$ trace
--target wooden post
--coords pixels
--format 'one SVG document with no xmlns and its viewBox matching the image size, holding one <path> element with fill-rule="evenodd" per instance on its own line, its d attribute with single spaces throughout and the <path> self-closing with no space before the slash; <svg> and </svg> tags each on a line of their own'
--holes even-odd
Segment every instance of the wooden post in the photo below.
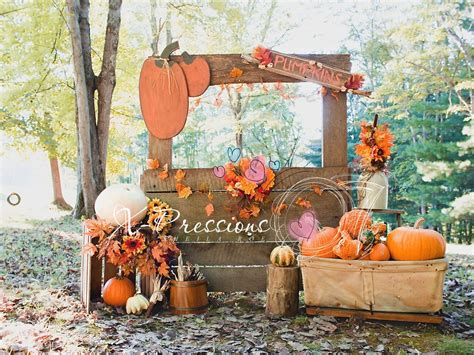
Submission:
<svg viewBox="0 0 474 355">
<path fill-rule="evenodd" d="M 267 265 L 267 289 L 266 312 L 267 316 L 294 316 L 297 314 L 299 305 L 299 267 L 279 267 L 272 265 Z"/>
</svg>

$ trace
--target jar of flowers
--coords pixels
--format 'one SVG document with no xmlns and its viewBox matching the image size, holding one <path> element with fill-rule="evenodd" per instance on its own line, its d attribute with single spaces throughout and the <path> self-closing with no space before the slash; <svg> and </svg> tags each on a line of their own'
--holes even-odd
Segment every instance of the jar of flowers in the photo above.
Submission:
<svg viewBox="0 0 474 355">
<path fill-rule="evenodd" d="M 378 115 L 376 114 L 372 123 L 361 122 L 360 144 L 356 145 L 356 153 L 360 158 L 361 173 L 357 187 L 358 197 L 358 207 L 366 209 L 386 209 L 388 204 L 388 189 L 387 164 L 391 154 L 391 148 L 393 145 L 394 137 L 387 124 L 378 125 Z"/>
</svg>

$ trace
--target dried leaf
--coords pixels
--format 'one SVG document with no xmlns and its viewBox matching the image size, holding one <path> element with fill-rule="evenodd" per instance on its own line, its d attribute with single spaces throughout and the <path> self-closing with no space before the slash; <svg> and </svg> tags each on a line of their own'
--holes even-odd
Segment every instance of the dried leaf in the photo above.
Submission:
<svg viewBox="0 0 474 355">
<path fill-rule="evenodd" d="M 280 203 L 279 205 L 273 208 L 273 213 L 278 214 L 276 215 L 281 215 L 282 211 L 284 211 L 288 206 L 288 205 L 284 203 Z"/>
<path fill-rule="evenodd" d="M 87 255 L 91 256 L 98 252 L 97 246 L 92 243 L 87 243 L 89 244 L 84 245 L 81 252 L 82 255 Z"/>
<path fill-rule="evenodd" d="M 205 208 L 206 213 L 208 217 L 212 215 L 214 211 L 214 207 L 212 203 L 209 203 Z"/>
<path fill-rule="evenodd" d="M 323 191 L 320 186 L 316 185 L 315 185 L 313 186 L 312 187 L 313 191 L 318 195 L 321 196 L 323 192 Z"/>
<path fill-rule="evenodd" d="M 146 162 L 147 169 L 154 170 L 154 169 L 158 169 L 160 166 L 159 160 L 157 159 L 147 159 Z"/>
<path fill-rule="evenodd" d="M 166 262 L 162 262 L 159 267 L 158 269 L 158 273 L 162 276 L 167 277 L 169 277 L 169 269 L 170 269 L 167 263 Z"/>
<path fill-rule="evenodd" d="M 175 177 L 176 181 L 180 182 L 181 181 L 185 178 L 186 172 L 184 170 L 180 169 L 176 172 Z"/>
<path fill-rule="evenodd" d="M 310 201 L 301 197 L 298 197 L 295 203 L 297 205 L 304 208 L 311 208 L 312 206 Z"/>
<path fill-rule="evenodd" d="M 230 72 L 230 77 L 233 78 L 238 78 L 242 76 L 243 72 L 244 71 L 236 67 L 234 67 Z"/>
<path fill-rule="evenodd" d="M 181 183 L 177 183 L 176 186 L 179 198 L 182 198 L 187 199 L 192 193 L 192 191 L 190 187 L 185 185 Z"/>
<path fill-rule="evenodd" d="M 168 178 L 169 177 L 168 164 L 165 164 L 163 167 L 163 171 L 160 172 L 159 175 L 160 180 L 164 180 Z"/>
</svg>

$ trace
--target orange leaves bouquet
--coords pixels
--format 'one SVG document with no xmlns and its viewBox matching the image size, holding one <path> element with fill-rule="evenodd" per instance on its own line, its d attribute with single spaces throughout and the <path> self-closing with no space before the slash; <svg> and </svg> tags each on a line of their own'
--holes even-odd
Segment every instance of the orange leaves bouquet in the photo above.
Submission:
<svg viewBox="0 0 474 355">
<path fill-rule="evenodd" d="M 168 235 L 173 217 L 173 211 L 169 205 L 156 198 L 149 201 L 147 214 L 141 223 L 114 227 L 103 220 L 89 219 L 85 221 L 85 234 L 92 238 L 92 242 L 84 247 L 83 252 L 97 255 L 98 258 L 106 257 L 108 262 L 121 268 L 123 274 L 127 275 L 137 270 L 144 275 L 151 275 L 155 273 L 165 277 L 169 277 L 171 260 L 177 257 L 180 252 L 173 237 Z"/>
<path fill-rule="evenodd" d="M 248 158 L 243 158 L 237 163 L 228 162 L 225 166 L 225 173 L 223 177 L 226 183 L 225 189 L 233 198 L 238 199 L 238 211 L 240 219 L 248 219 L 251 217 L 257 217 L 260 213 L 262 204 L 270 193 L 275 183 L 275 175 L 272 169 L 267 166 L 263 157 L 259 156 L 252 159 Z"/>
<path fill-rule="evenodd" d="M 361 122 L 360 144 L 356 145 L 356 154 L 361 157 L 360 164 L 363 171 L 374 172 L 384 170 L 391 154 L 391 147 L 393 146 L 394 138 L 393 134 L 390 131 L 387 124 L 377 126 L 378 115 L 375 115 L 374 121 L 372 124 L 365 122 Z"/>
</svg>

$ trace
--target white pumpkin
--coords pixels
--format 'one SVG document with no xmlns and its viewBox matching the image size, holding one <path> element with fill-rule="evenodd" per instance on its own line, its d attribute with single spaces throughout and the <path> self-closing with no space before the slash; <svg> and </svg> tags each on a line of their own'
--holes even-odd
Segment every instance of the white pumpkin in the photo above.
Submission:
<svg viewBox="0 0 474 355">
<path fill-rule="evenodd" d="M 126 310 L 127 314 L 133 313 L 134 314 L 139 314 L 143 311 L 148 309 L 149 303 L 149 302 L 146 297 L 138 293 L 128 299 L 126 303 Z"/>
<path fill-rule="evenodd" d="M 108 187 L 100 193 L 95 202 L 95 211 L 98 217 L 105 220 L 110 224 L 114 226 L 122 225 L 129 222 L 129 218 L 132 221 L 141 221 L 145 216 L 147 212 L 147 199 L 144 193 L 138 186 L 131 184 L 116 184 Z"/>
</svg>

